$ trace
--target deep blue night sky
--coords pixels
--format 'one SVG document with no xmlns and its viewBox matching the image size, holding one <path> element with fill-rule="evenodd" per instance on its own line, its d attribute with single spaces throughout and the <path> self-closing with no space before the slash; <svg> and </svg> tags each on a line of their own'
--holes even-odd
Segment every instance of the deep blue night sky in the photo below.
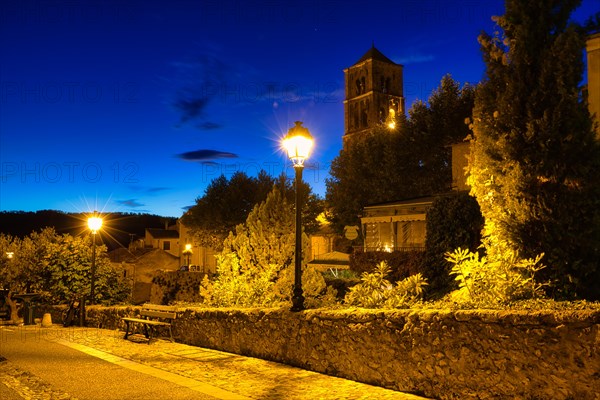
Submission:
<svg viewBox="0 0 600 400">
<path fill-rule="evenodd" d="M 341 149 L 343 130 L 343 69 L 355 63 L 373 44 L 389 58 L 403 65 L 407 109 L 417 98 L 426 100 L 444 74 L 450 73 L 459 83 L 480 81 L 484 71 L 476 35 L 481 31 L 494 32 L 491 16 L 503 13 L 503 1 L 447 0 L 356 1 L 330 0 L 281 1 L 25 1 L 8 0 L 0 2 L 0 211 L 54 209 L 72 212 L 103 211 L 144 212 L 177 217 L 203 193 L 208 183 L 222 173 L 229 176 L 239 169 L 253 175 L 262 167 L 273 175 L 292 172 L 278 142 L 296 120 L 302 120 L 316 138 L 316 149 L 304 177 L 318 194 L 324 195 L 329 164 Z M 597 0 L 585 0 L 573 18 L 581 22 L 598 10 Z"/>
</svg>

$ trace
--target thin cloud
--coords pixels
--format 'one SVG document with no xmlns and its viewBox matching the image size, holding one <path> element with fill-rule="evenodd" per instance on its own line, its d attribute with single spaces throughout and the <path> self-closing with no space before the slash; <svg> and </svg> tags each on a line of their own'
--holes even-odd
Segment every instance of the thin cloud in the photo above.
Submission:
<svg viewBox="0 0 600 400">
<path fill-rule="evenodd" d="M 139 186 L 131 185 L 133 186 L 129 186 L 129 189 L 136 192 L 142 192 L 151 194 L 153 193 L 157 193 L 170 190 L 172 189 L 168 187 L 149 187 Z"/>
<path fill-rule="evenodd" d="M 149 193 L 155 193 L 170 190 L 170 188 L 164 187 L 151 187 L 146 189 L 146 191 Z"/>
<path fill-rule="evenodd" d="M 136 199 L 129 199 L 127 200 L 115 200 L 116 202 L 117 203 L 123 206 L 130 208 L 137 208 L 145 206 L 146 205 L 141 203 Z"/>
<path fill-rule="evenodd" d="M 434 55 L 430 54 L 414 54 L 408 56 L 396 58 L 393 60 L 398 64 L 407 65 L 434 61 L 435 59 Z"/>
<path fill-rule="evenodd" d="M 202 121 L 206 119 L 207 112 L 206 111 L 207 107 L 219 93 L 218 89 L 222 87 L 226 81 L 226 77 L 230 74 L 231 68 L 224 62 L 213 54 L 202 54 L 189 62 L 176 62 L 172 64 L 178 71 L 178 75 L 183 82 L 176 94 L 175 99 L 172 103 L 174 107 L 180 114 L 180 123 L 184 124 L 194 120 L 198 120 Z M 212 127 L 213 122 L 205 121 L 204 124 L 199 124 L 199 129 L 207 129 L 202 127 L 205 123 Z"/>
<path fill-rule="evenodd" d="M 198 128 L 204 130 L 212 130 L 219 129 L 223 127 L 223 125 L 216 123 L 208 121 L 205 122 L 197 125 Z"/>
<path fill-rule="evenodd" d="M 238 155 L 233 153 L 220 151 L 216 150 L 206 149 L 201 149 L 199 150 L 191 151 L 175 155 L 179 158 L 186 161 L 207 161 L 224 158 L 238 158 Z"/>
</svg>

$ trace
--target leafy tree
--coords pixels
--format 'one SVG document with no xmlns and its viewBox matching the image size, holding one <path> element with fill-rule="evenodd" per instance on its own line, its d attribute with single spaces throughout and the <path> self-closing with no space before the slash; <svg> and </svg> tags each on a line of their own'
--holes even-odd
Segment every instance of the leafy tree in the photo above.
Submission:
<svg viewBox="0 0 600 400">
<path fill-rule="evenodd" d="M 37 242 L 44 255 L 38 275 L 39 280 L 35 290 L 45 294 L 48 300 L 54 303 L 63 302 L 90 292 L 91 282 L 92 236 L 75 237 L 67 234 L 63 235 L 52 235 L 46 230 L 40 234 L 32 233 L 32 241 Z M 121 273 L 112 266 L 106 254 L 106 246 L 97 244 L 95 263 L 96 270 L 95 283 L 95 296 L 94 303 L 112 303 L 125 300 L 130 292 L 128 282 L 123 277 Z"/>
<path fill-rule="evenodd" d="M 48 302 L 55 303 L 62 302 L 90 291 L 90 277 L 92 248 L 89 235 L 82 237 L 74 237 L 68 234 L 59 235 L 51 227 L 38 232 L 34 232 L 22 239 L 6 235 L 0 233 L 0 287 L 8 290 L 11 294 L 17 292 L 32 292 L 41 294 Z M 106 247 L 100 244 L 96 249 L 96 303 L 112 303 L 125 300 L 130 291 L 128 285 L 122 274 L 111 265 L 106 254 Z M 12 304 L 9 298 L 13 313 L 12 319 L 16 319 L 16 304 Z M 7 257 L 7 252 L 13 253 L 12 259 Z"/>
<path fill-rule="evenodd" d="M 191 228 L 192 233 L 201 244 L 218 250 L 222 249 L 223 241 L 227 236 L 238 224 L 243 223 L 254 206 L 264 200 L 275 183 L 273 179 L 262 170 L 255 179 L 242 172 L 237 172 L 229 179 L 222 175 L 211 182 L 206 189 L 204 195 L 196 200 L 196 204 L 182 217 L 182 222 Z"/>
<path fill-rule="evenodd" d="M 249 215 L 245 223 L 237 226 L 235 235 L 232 231 L 224 242 L 222 253 L 217 258 L 217 277 L 212 283 L 206 279 L 203 283 L 201 292 L 206 304 L 216 306 L 271 306 L 290 301 L 292 290 L 292 275 L 295 244 L 294 215 L 293 208 L 278 188 L 275 187 L 264 202 L 256 206 Z M 307 304 L 325 290 L 324 278 L 318 272 L 305 267 L 303 274 L 303 280 Z M 303 233 L 303 246 L 305 255 L 308 244 L 308 237 Z"/>
<path fill-rule="evenodd" d="M 594 298 L 600 297 L 600 192 L 600 146 L 595 136 L 587 106 L 581 97 L 578 85 L 582 78 L 584 37 L 583 31 L 569 20 L 570 13 L 580 4 L 575 0 L 512 0 L 506 2 L 506 14 L 495 19 L 504 36 L 483 34 L 479 37 L 486 66 L 486 77 L 477 94 L 473 125 L 474 138 L 470 162 L 469 182 L 485 219 L 484 234 L 487 238 L 487 257 L 493 261 L 501 260 L 505 254 L 515 254 L 526 259 L 535 259 L 540 254 L 546 254 L 543 261 L 548 267 L 536 272 L 536 278 L 541 281 L 551 280 L 549 290 L 560 296 Z"/>
<path fill-rule="evenodd" d="M 302 212 L 302 221 L 303 229 L 306 234 L 310 235 L 318 231 L 321 225 L 317 218 L 320 214 L 324 212 L 324 201 L 317 195 L 313 193 L 311 188 L 305 181 L 301 181 L 299 186 L 300 200 L 303 205 Z M 293 205 L 295 204 L 295 181 L 287 178 L 283 173 L 277 180 L 276 185 L 283 194 L 288 204 Z"/>
<path fill-rule="evenodd" d="M 345 225 L 356 225 L 359 221 L 358 216 L 365 205 L 393 201 L 445 192 L 449 190 L 451 185 L 451 168 L 449 144 L 461 141 L 470 133 L 464 119 L 471 117 L 475 89 L 468 85 L 462 87 L 449 76 L 445 76 L 436 90 L 430 96 L 428 104 L 421 102 L 415 103 L 409 111 L 409 119 L 400 116 L 396 124 L 397 128 L 391 131 L 383 125 L 377 127 L 369 134 L 356 138 L 350 138 L 338 156 L 333 160 L 330 173 L 331 177 L 327 182 L 327 201 L 331 211 L 330 218 L 335 229 L 341 232 Z"/>
<path fill-rule="evenodd" d="M 204 196 L 197 199 L 195 204 L 182 218 L 183 223 L 191 228 L 192 233 L 200 244 L 220 251 L 223 247 L 223 242 L 230 232 L 234 232 L 237 225 L 244 223 L 250 212 L 256 205 L 264 201 L 274 185 L 278 185 L 287 199 L 293 201 L 295 191 L 290 181 L 283 176 L 276 180 L 262 170 L 255 179 L 242 172 L 235 173 L 229 180 L 223 175 L 211 182 L 205 191 Z M 305 230 L 312 234 L 318 227 L 316 218 L 323 208 L 320 199 L 312 193 L 310 187 L 302 182 L 301 187 L 301 198 L 305 206 L 303 210 Z"/>
</svg>

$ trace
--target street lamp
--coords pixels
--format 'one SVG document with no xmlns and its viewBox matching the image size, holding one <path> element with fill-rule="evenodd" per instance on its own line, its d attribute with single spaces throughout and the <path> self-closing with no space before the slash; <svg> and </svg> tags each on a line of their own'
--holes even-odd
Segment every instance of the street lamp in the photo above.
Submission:
<svg viewBox="0 0 600 400">
<path fill-rule="evenodd" d="M 95 294 L 95 279 L 96 267 L 95 263 L 96 253 L 96 234 L 102 226 L 102 219 L 96 215 L 96 212 L 94 212 L 94 216 L 88 218 L 88 226 L 91 231 L 92 235 L 92 255 L 91 278 L 91 289 L 90 294 L 91 298 L 90 300 L 90 304 L 94 304 Z"/>
<path fill-rule="evenodd" d="M 188 243 L 188 244 L 185 245 L 185 249 L 183 252 L 184 255 L 186 255 L 186 265 L 188 268 L 189 271 L 190 263 L 190 258 L 192 253 L 193 253 L 192 249 L 192 245 Z"/>
<path fill-rule="evenodd" d="M 296 219 L 295 226 L 295 272 L 292 305 L 291 311 L 300 311 L 304 310 L 304 299 L 301 279 L 302 277 L 301 263 L 302 259 L 302 224 L 301 217 L 300 184 L 302 180 L 302 171 L 304 167 L 304 162 L 310 154 L 313 144 L 313 139 L 308 129 L 302 126 L 302 122 L 296 121 L 294 127 L 290 128 L 287 134 L 283 140 L 283 146 L 286 150 L 290 159 L 292 160 L 295 171 L 295 215 Z"/>
</svg>

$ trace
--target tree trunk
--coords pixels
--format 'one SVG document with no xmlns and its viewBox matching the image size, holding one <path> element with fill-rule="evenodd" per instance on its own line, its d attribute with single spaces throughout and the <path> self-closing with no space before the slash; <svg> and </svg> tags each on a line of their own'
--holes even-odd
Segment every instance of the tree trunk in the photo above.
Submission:
<svg viewBox="0 0 600 400">
<path fill-rule="evenodd" d="M 18 314 L 17 303 L 16 301 L 12 299 L 12 294 L 10 291 L 6 297 L 6 303 L 9 305 L 10 309 L 10 314 L 11 318 L 10 319 L 13 323 L 17 324 L 19 320 Z"/>
</svg>

